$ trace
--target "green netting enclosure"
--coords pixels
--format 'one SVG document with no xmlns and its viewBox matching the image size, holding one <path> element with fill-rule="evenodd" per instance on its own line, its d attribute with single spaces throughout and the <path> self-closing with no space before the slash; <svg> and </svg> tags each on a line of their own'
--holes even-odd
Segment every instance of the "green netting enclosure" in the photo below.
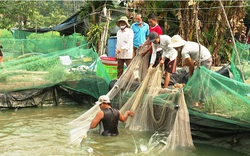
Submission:
<svg viewBox="0 0 250 156">
<path fill-rule="evenodd" d="M 184 88 L 185 96 L 186 101 L 190 110 L 197 110 L 202 113 L 196 115 L 206 118 L 235 124 L 240 126 L 244 126 L 250 128 L 249 117 L 250 119 L 250 85 L 228 78 L 217 73 L 207 69 L 202 66 L 196 71 L 194 76 L 190 79 Z M 203 101 L 203 105 L 199 106 L 195 106 L 194 103 L 201 100 Z"/>
<path fill-rule="evenodd" d="M 209 70 L 202 66 L 196 68 L 193 76 L 189 79 L 185 85 L 173 85 L 172 88 L 162 88 L 162 78 L 165 74 L 159 66 L 147 73 L 145 77 L 142 76 L 143 59 L 141 55 L 136 55 L 122 76 L 116 82 L 111 90 L 107 94 L 111 99 L 112 106 L 119 108 L 124 114 L 126 110 L 131 110 L 135 112 L 135 116 L 127 119 L 125 126 L 128 130 L 139 131 L 152 131 L 162 135 L 155 138 L 152 134 L 153 140 L 157 140 L 151 145 L 149 140 L 148 149 L 152 149 L 151 154 L 167 155 L 167 151 L 178 150 L 182 147 L 187 148 L 192 147 L 197 143 L 207 144 L 213 146 L 221 147 L 234 150 L 247 155 L 250 154 L 250 98 L 250 85 L 241 81 L 237 77 L 233 72 L 238 71 L 241 76 L 241 72 L 238 68 L 239 64 L 232 63 L 230 70 L 233 74 L 233 77 L 223 75 L 217 71 Z M 85 141 L 90 123 L 99 110 L 99 106 L 95 105 L 90 109 L 79 117 L 70 123 L 77 127 L 71 131 L 71 143 L 79 144 Z M 245 50 L 239 51 L 240 59 L 249 61 L 249 47 Z M 181 79 L 188 75 L 187 71 L 182 75 L 183 69 L 177 69 L 180 78 L 173 84 L 182 83 Z M 249 70 L 248 63 L 243 62 L 245 71 Z M 138 71 L 139 66 L 140 78 L 137 78 L 133 72 Z M 248 74 L 244 72 L 246 80 Z M 237 47 L 242 46 L 238 42 Z M 171 75 L 172 78 L 177 75 Z"/>
<path fill-rule="evenodd" d="M 0 93 L 8 93 L 33 89 L 41 89 L 57 85 L 71 90 L 89 95 L 97 99 L 99 96 L 107 93 L 109 88 L 108 87 L 110 79 L 103 66 L 96 52 L 87 42 L 85 37 L 77 34 L 69 35 L 71 36 L 61 36 L 50 33 L 41 34 L 31 33 L 24 35 L 26 39 L 20 38 L 8 38 L 6 37 L 0 38 L 0 43 L 3 47 L 4 63 L 3 64 L 4 68 L 1 68 L 0 83 Z"/>
<path fill-rule="evenodd" d="M 238 56 L 237 54 L 235 50 L 235 48 L 232 53 L 231 63 L 231 67 L 230 71 L 232 72 L 234 79 L 239 81 L 241 82 L 245 81 L 244 80 L 247 82 L 250 82 L 250 44 L 245 44 L 238 42 L 237 41 L 236 46 L 238 52 Z M 243 76 L 244 74 L 244 79 L 243 81 Z M 242 69 L 243 71 L 241 71 Z M 243 74 L 241 73 L 243 72 Z"/>
</svg>

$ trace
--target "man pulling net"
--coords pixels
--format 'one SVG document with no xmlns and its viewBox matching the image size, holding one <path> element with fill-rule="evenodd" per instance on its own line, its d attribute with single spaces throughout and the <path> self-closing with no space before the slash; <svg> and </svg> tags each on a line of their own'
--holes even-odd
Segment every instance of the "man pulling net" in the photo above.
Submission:
<svg viewBox="0 0 250 156">
<path fill-rule="evenodd" d="M 160 153 L 169 148 L 174 149 L 178 147 L 194 147 L 191 135 L 189 122 L 189 118 L 187 109 L 182 89 L 163 89 L 161 86 L 161 81 L 163 73 L 163 70 L 161 66 L 158 66 L 148 73 L 142 82 L 138 84 L 134 79 L 133 71 L 137 67 L 141 67 L 141 63 L 142 56 L 138 53 L 122 76 L 117 81 L 107 95 L 114 101 L 114 107 L 117 103 L 117 107 L 121 108 L 120 112 L 124 114 L 127 110 L 131 110 L 135 113 L 133 118 L 128 118 L 126 122 L 126 128 L 130 130 L 141 131 L 157 131 L 166 132 L 167 135 L 163 141 L 167 143 L 157 151 Z M 82 143 L 76 140 L 77 136 L 81 140 L 82 136 L 86 136 L 90 124 L 93 119 L 95 114 L 101 110 L 97 106 L 93 106 L 91 109 L 78 118 L 71 122 L 72 125 L 78 125 L 83 127 L 84 124 L 88 126 L 85 131 L 78 127 L 78 131 L 73 129 L 71 132 L 71 143 Z"/>
</svg>

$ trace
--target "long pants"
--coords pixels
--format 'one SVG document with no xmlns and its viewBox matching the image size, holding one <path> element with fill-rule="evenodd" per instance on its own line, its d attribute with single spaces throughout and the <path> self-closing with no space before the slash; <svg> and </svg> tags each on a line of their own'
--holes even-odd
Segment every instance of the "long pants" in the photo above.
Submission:
<svg viewBox="0 0 250 156">
<path fill-rule="evenodd" d="M 125 62 L 128 67 L 130 63 L 131 63 L 132 59 L 118 59 L 118 63 L 117 70 L 118 71 L 117 76 L 118 80 L 123 73 L 124 65 Z"/>
</svg>

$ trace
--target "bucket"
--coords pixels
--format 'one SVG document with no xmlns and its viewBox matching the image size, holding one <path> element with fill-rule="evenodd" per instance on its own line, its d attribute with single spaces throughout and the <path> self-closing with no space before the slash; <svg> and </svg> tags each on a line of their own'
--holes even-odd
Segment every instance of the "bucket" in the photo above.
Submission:
<svg viewBox="0 0 250 156">
<path fill-rule="evenodd" d="M 106 55 L 102 55 L 101 57 L 100 55 L 101 62 L 105 65 L 113 65 L 117 66 L 117 62 L 115 58 L 113 57 L 107 57 Z"/>
<path fill-rule="evenodd" d="M 117 38 L 116 36 L 112 36 L 114 37 L 110 37 L 108 40 L 107 51 L 108 57 L 115 57 L 116 50 Z"/>
</svg>

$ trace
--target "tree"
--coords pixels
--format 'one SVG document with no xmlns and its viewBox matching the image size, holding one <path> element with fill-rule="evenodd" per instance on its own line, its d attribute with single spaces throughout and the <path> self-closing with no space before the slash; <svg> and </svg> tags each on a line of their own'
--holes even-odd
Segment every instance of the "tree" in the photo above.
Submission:
<svg viewBox="0 0 250 156">
<path fill-rule="evenodd" d="M 83 5 L 84 5 L 84 0 L 80 1 L 73 0 L 71 1 L 65 0 L 59 1 L 55 0 L 49 1 L 45 0 L 37 1 L 10 1 L 4 0 L 6 1 L 1 1 L 0 6 L 1 17 L 0 28 L 5 29 L 11 28 L 15 27 L 20 29 L 35 28 L 48 27 L 57 25 L 62 22 L 68 17 L 72 15 Z"/>
<path fill-rule="evenodd" d="M 232 46 L 227 42 L 230 37 L 229 29 L 227 25 L 226 20 L 221 7 L 219 1 L 195 1 L 191 0 L 189 1 L 142 1 L 134 1 L 136 8 L 135 10 L 146 15 L 149 11 L 154 12 L 158 15 L 159 19 L 164 19 L 165 21 L 163 25 L 162 25 L 165 29 L 165 33 L 171 36 L 178 33 L 186 40 L 199 42 L 204 45 L 209 49 L 213 56 L 214 61 L 214 65 L 220 65 L 222 59 L 223 63 L 229 60 L 232 50 Z M 246 27 L 243 22 L 244 17 L 250 17 L 246 15 L 245 4 L 249 4 L 250 2 L 241 0 L 243 1 L 224 1 L 222 2 L 225 7 L 226 11 L 226 15 L 230 22 L 231 27 L 233 31 L 233 35 L 240 40 L 246 35 Z M 172 16 L 175 15 L 176 17 Z"/>
</svg>

